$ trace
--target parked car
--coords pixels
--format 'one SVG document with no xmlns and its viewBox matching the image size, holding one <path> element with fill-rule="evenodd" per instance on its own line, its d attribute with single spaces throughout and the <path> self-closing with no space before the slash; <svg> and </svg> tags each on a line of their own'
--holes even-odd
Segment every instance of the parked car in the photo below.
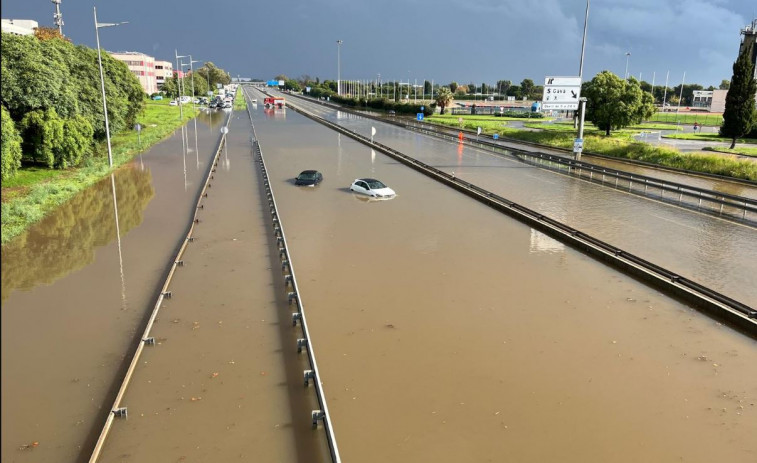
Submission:
<svg viewBox="0 0 757 463">
<path fill-rule="evenodd" d="M 359 178 L 354 181 L 350 187 L 350 190 L 354 192 L 364 194 L 376 198 L 391 198 L 396 195 L 395 191 L 390 188 L 380 181 L 372 178 Z"/>
<path fill-rule="evenodd" d="M 208 102 L 208 108 L 211 109 L 216 108 L 217 104 L 215 100 Z"/>
<path fill-rule="evenodd" d="M 186 104 L 191 102 L 191 98 L 188 96 L 182 96 L 181 95 L 180 100 L 182 104 Z"/>
<path fill-rule="evenodd" d="M 164 98 L 160 95 L 154 95 L 152 98 L 152 100 L 161 100 Z"/>
<path fill-rule="evenodd" d="M 323 175 L 319 171 L 315 170 L 305 170 L 298 175 L 295 180 L 295 185 L 302 186 L 314 186 L 320 183 L 323 179 Z"/>
<path fill-rule="evenodd" d="M 173 106 L 177 106 L 178 104 L 179 103 L 175 100 L 171 100 L 169 103 L 169 105 Z"/>
</svg>

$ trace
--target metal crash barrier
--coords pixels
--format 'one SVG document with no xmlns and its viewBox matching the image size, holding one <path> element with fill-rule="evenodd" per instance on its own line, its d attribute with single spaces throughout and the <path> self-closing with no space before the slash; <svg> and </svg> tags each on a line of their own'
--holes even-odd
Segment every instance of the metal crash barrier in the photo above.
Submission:
<svg viewBox="0 0 757 463">
<path fill-rule="evenodd" d="M 317 429 L 318 423 L 322 423 L 325 431 L 331 457 L 334 463 L 341 463 L 341 461 L 331 420 L 317 365 L 312 339 L 308 329 L 304 305 L 300 295 L 292 261 L 286 241 L 283 224 L 280 219 L 273 191 L 271 187 L 262 151 L 256 134 L 249 103 L 247 109 L 250 119 L 253 136 L 252 143 L 255 157 L 261 172 L 267 201 L 271 216 L 274 235 L 276 240 L 289 306 L 295 306 L 296 310 L 291 315 L 292 324 L 294 328 L 299 323 L 303 337 L 297 339 L 296 346 L 298 354 L 305 350 L 307 354 L 310 368 L 303 372 L 303 380 L 305 388 L 313 384 L 320 409 L 311 411 L 310 418 L 312 422 L 313 429 Z"/>
</svg>

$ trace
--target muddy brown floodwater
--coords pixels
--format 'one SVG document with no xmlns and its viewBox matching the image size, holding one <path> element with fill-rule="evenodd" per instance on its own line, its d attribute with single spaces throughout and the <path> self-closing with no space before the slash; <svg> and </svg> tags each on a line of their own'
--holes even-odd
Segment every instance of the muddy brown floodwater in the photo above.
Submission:
<svg viewBox="0 0 757 463">
<path fill-rule="evenodd" d="M 170 287 L 172 298 L 163 303 L 150 335 L 156 339 L 156 345 L 144 351 L 122 403 L 129 408 L 129 418 L 114 423 L 99 462 L 185 461 L 233 461 L 310 462 L 327 461 L 328 453 L 323 432 L 311 430 L 310 411 L 318 408 L 310 389 L 303 388 L 302 371 L 307 368 L 306 357 L 296 353 L 296 331 L 292 330 L 291 318 L 267 206 L 262 201 L 261 183 L 252 151 L 250 121 L 245 111 L 235 112 L 229 127 L 228 145 L 221 156 L 193 234 L 195 240 L 181 258 L 185 263 L 173 278 Z"/>
<path fill-rule="evenodd" d="M 207 169 L 209 156 L 218 140 L 217 126 L 223 118 L 222 112 L 211 116 L 203 116 L 198 124 L 198 154 L 194 150 L 194 122 L 189 129 L 191 151 L 183 155 L 180 131 L 115 172 L 114 179 L 118 209 L 120 240 L 117 234 L 113 196 L 110 177 L 78 195 L 17 239 L 2 248 L 2 336 L 2 447 L 0 458 L 3 462 L 87 462 L 119 381 L 117 373 L 124 367 L 124 358 L 133 352 L 134 337 L 160 288 L 159 283 L 193 212 L 200 182 Z"/>
<path fill-rule="evenodd" d="M 608 267 L 344 137 L 289 110 L 272 118 L 258 111 L 255 122 L 281 212 L 308 317 L 342 458 L 350 462 L 423 461 L 447 462 L 474 461 L 566 462 L 611 461 L 753 462 L 757 457 L 757 346 L 754 341 Z M 373 202 L 349 192 L 348 186 L 356 177 L 377 177 L 399 193 L 394 200 Z M 325 177 L 316 188 L 295 188 L 290 180 L 303 169 L 319 169 Z"/>
</svg>

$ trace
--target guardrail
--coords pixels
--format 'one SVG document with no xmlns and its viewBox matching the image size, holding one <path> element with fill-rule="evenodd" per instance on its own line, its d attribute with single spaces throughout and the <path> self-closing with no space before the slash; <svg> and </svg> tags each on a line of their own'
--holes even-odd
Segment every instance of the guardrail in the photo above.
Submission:
<svg viewBox="0 0 757 463">
<path fill-rule="evenodd" d="M 306 111 L 287 101 L 288 106 L 306 116 L 379 151 L 410 167 L 458 190 L 485 204 L 509 215 L 545 233 L 554 238 L 602 260 L 628 274 L 652 284 L 668 294 L 683 300 L 743 331 L 752 337 L 757 338 L 757 309 L 738 301 L 664 268 L 643 259 L 530 209 L 468 182 L 462 180 L 391 148 Z"/>
<path fill-rule="evenodd" d="M 757 200 L 741 196 L 724 193 L 611 168 L 596 165 L 552 154 L 524 151 L 503 146 L 489 140 L 463 136 L 464 141 L 468 144 L 499 153 L 515 156 L 524 163 L 567 173 L 595 183 L 620 189 L 642 196 L 723 217 L 747 223 L 753 226 L 757 225 Z M 452 141 L 459 141 L 459 137 L 439 131 L 426 125 L 411 123 L 404 123 L 416 132 Z M 666 192 L 672 194 L 666 197 Z"/>
<path fill-rule="evenodd" d="M 250 119 L 253 136 L 252 143 L 254 152 L 257 157 L 262 176 L 272 220 L 273 229 L 282 266 L 286 289 L 292 288 L 287 294 L 290 307 L 294 302 L 297 311 L 292 313 L 292 323 L 295 327 L 299 320 L 303 337 L 297 340 L 297 351 L 301 353 L 303 349 L 307 350 L 310 369 L 303 372 L 304 383 L 305 387 L 309 386 L 311 379 L 314 386 L 318 403 L 321 409 L 311 411 L 311 419 L 315 430 L 319 421 L 322 421 L 324 427 L 332 461 L 336 463 L 341 463 L 335 435 L 317 365 L 315 351 L 308 328 L 305 310 L 299 291 L 291 256 L 287 244 L 283 225 L 281 222 L 273 191 L 271 187 L 262 151 L 254 127 L 252 114 L 248 104 L 247 111 Z"/>
<path fill-rule="evenodd" d="M 159 293 L 155 304 L 141 336 L 123 380 L 89 460 L 90 463 L 95 463 L 98 459 L 113 423 L 115 417 L 128 417 L 128 411 L 126 407 L 122 407 L 122 401 L 140 358 L 145 345 L 155 345 L 155 339 L 149 335 L 161 307 L 163 300 L 172 297 L 172 292 L 168 289 L 177 267 L 183 265 L 182 257 L 189 243 L 194 241 L 193 234 L 195 225 L 199 223 L 198 211 L 203 208 L 202 199 L 207 196 L 207 191 L 216 168 L 221 151 L 226 141 L 226 137 L 224 133 L 220 139 L 214 156 L 207 173 L 205 182 L 196 203 L 195 212 L 189 225 L 187 233 L 169 269 L 168 274 Z M 230 123 L 231 113 L 225 122 L 225 128 Z"/>
</svg>

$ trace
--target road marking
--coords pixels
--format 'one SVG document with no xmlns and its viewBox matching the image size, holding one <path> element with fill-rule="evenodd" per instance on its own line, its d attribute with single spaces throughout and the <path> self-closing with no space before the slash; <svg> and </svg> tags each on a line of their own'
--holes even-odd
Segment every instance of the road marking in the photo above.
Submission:
<svg viewBox="0 0 757 463">
<path fill-rule="evenodd" d="M 675 224 L 684 227 L 688 228 L 695 231 L 698 231 L 699 229 L 695 227 L 688 225 L 682 223 L 668 218 L 666 217 L 653 214 L 649 214 L 652 216 Z"/>
</svg>

